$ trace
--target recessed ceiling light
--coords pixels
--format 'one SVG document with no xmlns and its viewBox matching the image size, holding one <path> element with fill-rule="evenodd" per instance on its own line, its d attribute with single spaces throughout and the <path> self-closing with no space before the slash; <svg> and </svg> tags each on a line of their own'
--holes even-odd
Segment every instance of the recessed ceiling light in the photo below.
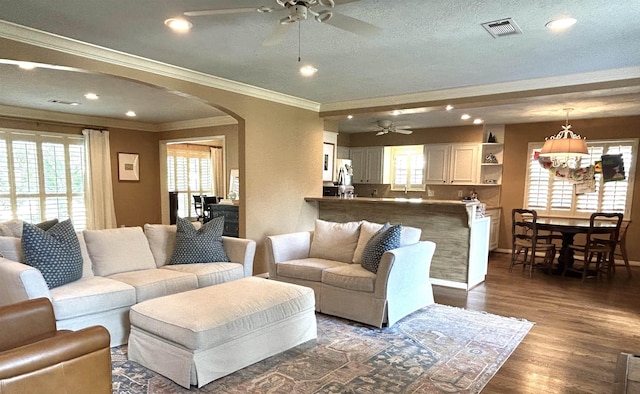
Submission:
<svg viewBox="0 0 640 394">
<path fill-rule="evenodd" d="M 573 25 L 577 22 L 577 20 L 573 18 L 562 18 L 560 19 L 552 20 L 545 25 L 548 29 L 555 30 L 563 30 L 568 28 Z"/>
<path fill-rule="evenodd" d="M 468 114 L 463 114 L 461 117 L 462 120 L 467 120 L 471 118 L 472 117 Z"/>
<path fill-rule="evenodd" d="M 85 94 L 84 97 L 90 100 L 96 100 L 100 97 L 96 94 L 91 92 L 89 92 Z"/>
<path fill-rule="evenodd" d="M 24 62 L 20 62 L 19 64 L 18 62 L 18 67 L 25 70 L 31 70 L 37 67 L 36 66 L 34 63 Z"/>
<path fill-rule="evenodd" d="M 312 76 L 316 74 L 318 70 L 314 67 L 311 65 L 304 65 L 306 66 L 302 66 L 299 70 L 300 74 L 306 77 L 308 77 Z"/>
<path fill-rule="evenodd" d="M 137 116 L 135 112 L 131 110 L 130 110 L 126 112 L 126 116 L 131 117 L 135 117 Z"/>
<path fill-rule="evenodd" d="M 450 111 L 454 109 L 454 106 L 450 105 L 448 105 L 444 108 L 448 111 Z"/>
<path fill-rule="evenodd" d="M 476 124 L 482 124 L 483 122 L 484 121 L 480 118 L 475 118 L 477 119 L 474 119 L 473 123 Z"/>
<path fill-rule="evenodd" d="M 181 18 L 172 18 L 165 20 L 164 23 L 166 26 L 179 33 L 185 33 L 189 31 L 192 27 L 193 26 L 191 22 L 185 19 Z"/>
<path fill-rule="evenodd" d="M 349 119 L 353 119 L 353 115 L 348 115 L 347 118 Z"/>
</svg>

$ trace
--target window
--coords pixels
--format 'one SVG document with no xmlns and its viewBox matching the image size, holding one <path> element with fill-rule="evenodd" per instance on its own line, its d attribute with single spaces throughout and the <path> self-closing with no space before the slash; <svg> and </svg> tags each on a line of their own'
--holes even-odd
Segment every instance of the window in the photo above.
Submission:
<svg viewBox="0 0 640 394">
<path fill-rule="evenodd" d="M 408 146 L 394 146 L 390 148 L 391 158 L 391 190 L 424 191 L 424 168 L 425 164 L 424 157 L 424 146 L 420 145 Z"/>
<path fill-rule="evenodd" d="M 167 164 L 168 186 L 169 192 L 178 192 L 178 216 L 183 217 L 192 217 L 194 218 L 198 216 L 194 209 L 193 200 L 193 195 L 211 195 L 213 189 L 212 182 L 212 164 L 210 154 L 210 150 L 208 146 L 204 146 L 180 144 L 174 145 L 167 145 Z"/>
<path fill-rule="evenodd" d="M 85 165 L 84 138 L 81 136 L 0 129 L 0 220 L 4 221 L 17 218 L 33 223 L 56 218 L 63 220 L 70 218 L 76 230 L 86 229 L 86 214 L 84 190 Z"/>
<path fill-rule="evenodd" d="M 564 179 L 551 176 L 549 171 L 542 168 L 535 157 L 537 152 L 541 151 L 542 143 L 529 143 L 529 161 L 525 194 L 525 206 L 529 209 L 535 209 L 540 214 L 546 214 L 551 216 L 588 217 L 594 212 L 616 212 L 623 213 L 626 218 L 630 217 L 633 185 L 638 144 L 637 138 L 629 140 L 595 141 L 587 141 L 589 155 L 583 158 L 581 166 L 586 167 L 594 164 L 601 159 L 601 155 L 621 154 L 624 162 L 625 180 L 612 182 L 604 182 L 600 173 L 595 173 L 595 192 L 580 194 L 575 194 L 573 184 Z"/>
</svg>

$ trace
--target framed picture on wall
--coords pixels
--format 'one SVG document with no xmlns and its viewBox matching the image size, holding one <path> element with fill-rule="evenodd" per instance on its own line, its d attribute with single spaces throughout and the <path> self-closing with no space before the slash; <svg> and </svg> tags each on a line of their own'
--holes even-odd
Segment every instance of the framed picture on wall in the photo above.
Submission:
<svg viewBox="0 0 640 394">
<path fill-rule="evenodd" d="M 118 152 L 118 181 L 140 181 L 139 170 L 139 154 L 135 153 L 130 153 Z"/>
<path fill-rule="evenodd" d="M 323 143 L 323 181 L 333 181 L 334 167 L 334 155 L 335 145 L 331 143 Z"/>
</svg>

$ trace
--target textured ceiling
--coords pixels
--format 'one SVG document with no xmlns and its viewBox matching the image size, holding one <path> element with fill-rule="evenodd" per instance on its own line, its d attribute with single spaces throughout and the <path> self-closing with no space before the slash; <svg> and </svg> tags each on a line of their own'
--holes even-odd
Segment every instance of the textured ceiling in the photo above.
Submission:
<svg viewBox="0 0 640 394">
<path fill-rule="evenodd" d="M 596 73 L 601 80 L 630 79 L 629 89 L 549 96 L 524 102 L 466 105 L 487 122 L 494 123 L 564 119 L 563 107 L 576 106 L 575 117 L 617 116 L 640 113 L 637 87 L 640 76 L 640 1 L 567 0 L 435 1 L 413 0 L 360 0 L 337 5 L 335 11 L 380 27 L 382 31 L 375 37 L 363 37 L 310 19 L 293 27 L 278 45 L 263 47 L 262 42 L 269 36 L 284 12 L 252 13 L 191 17 L 194 27 L 190 34 L 178 35 L 166 28 L 162 21 L 187 11 L 244 7 L 277 6 L 273 0 L 137 0 L 133 2 L 122 0 L 72 2 L 60 0 L 0 0 L 0 19 L 58 35 L 308 100 L 335 111 L 345 111 L 363 106 L 360 102 L 410 94 L 437 92 L 444 98 L 451 97 L 450 91 L 510 84 L 511 92 L 528 89 L 530 80 L 547 80 Z M 418 114 L 402 115 L 397 119 L 414 127 L 461 125 L 458 112 L 445 113 L 439 108 L 425 106 Z M 480 24 L 511 17 L 522 30 L 522 34 L 493 39 Z M 375 120 L 387 114 L 359 114 L 352 123 L 340 122 L 342 131 L 362 131 Z M 545 28 L 545 23 L 560 16 L 572 16 L 579 22 L 565 33 L 554 33 Z M 312 63 L 320 70 L 313 78 L 303 78 L 297 73 L 299 48 L 303 63 Z"/>
</svg>

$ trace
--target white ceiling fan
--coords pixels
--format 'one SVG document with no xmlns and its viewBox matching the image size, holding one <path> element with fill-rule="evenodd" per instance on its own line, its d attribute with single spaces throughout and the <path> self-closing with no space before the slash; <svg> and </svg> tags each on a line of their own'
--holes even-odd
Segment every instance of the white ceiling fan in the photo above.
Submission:
<svg viewBox="0 0 640 394">
<path fill-rule="evenodd" d="M 390 120 L 379 120 L 377 123 L 377 127 L 381 130 L 376 133 L 377 137 L 378 136 L 386 134 L 390 132 L 395 133 L 408 135 L 413 133 L 413 131 L 407 128 L 410 126 L 397 126 Z"/>
<path fill-rule="evenodd" d="M 359 0 L 275 0 L 276 5 L 272 7 L 268 6 L 250 7 L 246 8 L 216 9 L 187 11 L 182 14 L 189 17 L 247 13 L 256 12 L 266 14 L 277 12 L 286 12 L 289 14 L 280 19 L 278 24 L 270 35 L 263 43 L 264 46 L 271 46 L 279 43 L 290 29 L 294 23 L 306 20 L 312 16 L 317 22 L 331 25 L 340 29 L 364 36 L 371 36 L 376 34 L 382 30 L 378 27 L 363 21 L 345 15 L 334 11 L 334 6 L 357 1 Z"/>
</svg>

